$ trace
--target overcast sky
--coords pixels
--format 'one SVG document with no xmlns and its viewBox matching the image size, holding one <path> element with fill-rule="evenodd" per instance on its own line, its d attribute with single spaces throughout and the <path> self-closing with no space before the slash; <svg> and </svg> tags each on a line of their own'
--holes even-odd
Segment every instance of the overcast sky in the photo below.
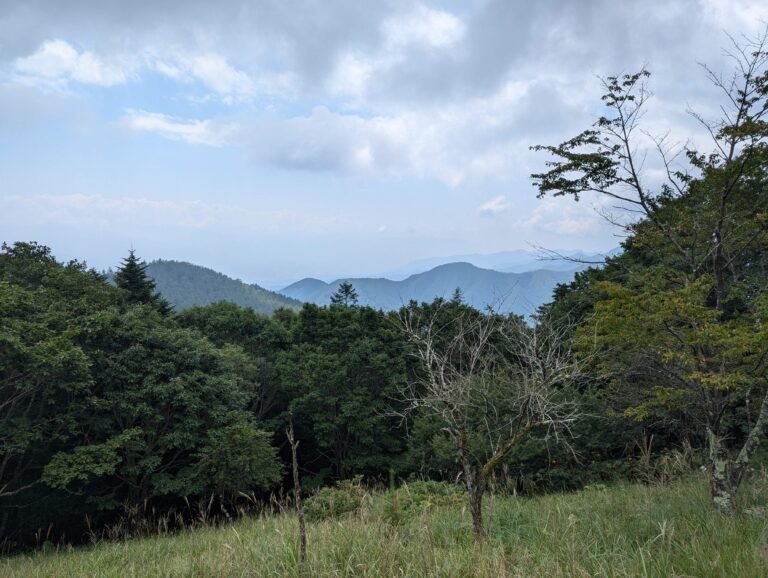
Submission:
<svg viewBox="0 0 768 578">
<path fill-rule="evenodd" d="M 246 280 L 273 286 L 309 275 L 324 278 L 382 272 L 418 258 L 526 248 L 529 243 L 564 249 L 607 250 L 619 244 L 614 232 L 594 211 L 594 200 L 537 199 L 528 175 L 543 168 L 544 156 L 528 151 L 531 144 L 555 144 L 589 126 L 600 112 L 600 76 L 650 68 L 653 97 L 646 122 L 657 134 L 670 130 L 675 139 L 699 138 L 686 108 L 715 115 L 719 100 L 697 63 L 727 72 L 727 34 L 756 36 L 768 20 L 768 3 L 763 0 L 481 0 L 475 1 L 239 0 L 0 0 L 0 241 L 35 240 L 50 245 L 60 259 L 79 258 L 98 268 L 116 265 L 132 245 L 144 259 L 165 258 L 192 261 Z"/>
</svg>

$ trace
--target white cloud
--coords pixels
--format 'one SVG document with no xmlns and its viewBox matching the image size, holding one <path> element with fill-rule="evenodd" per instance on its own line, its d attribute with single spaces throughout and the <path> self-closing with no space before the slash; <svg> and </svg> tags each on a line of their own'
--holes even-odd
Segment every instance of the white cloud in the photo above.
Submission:
<svg viewBox="0 0 768 578">
<path fill-rule="evenodd" d="M 243 72 L 236 69 L 228 63 L 226 59 L 219 55 L 213 54 L 190 57 L 185 63 L 191 74 L 205 85 L 219 94 L 230 97 L 246 98 L 252 96 L 257 88 L 251 78 Z"/>
<path fill-rule="evenodd" d="M 178 227 L 184 229 L 212 229 L 223 230 L 246 227 L 257 227 L 261 231 L 278 231 L 284 229 L 300 231 L 331 231 L 336 223 L 332 218 L 321 216 L 314 213 L 283 210 L 259 210 L 250 207 L 206 202 L 198 200 L 174 200 L 131 196 L 111 197 L 98 194 L 76 194 L 12 195 L 0 196 L 5 217 L 31 225 L 55 224 L 59 226 L 110 228 L 112 234 L 117 229 L 132 230 L 136 227 Z"/>
<path fill-rule="evenodd" d="M 415 48 L 425 48 L 446 51 L 461 41 L 465 32 L 465 26 L 461 19 L 448 12 L 430 8 L 420 3 L 405 13 L 396 15 L 386 20 L 381 26 L 382 43 L 366 51 L 351 49 L 339 52 L 336 57 L 335 64 L 325 83 L 330 93 L 334 95 L 345 95 L 352 98 L 348 105 L 356 107 L 363 107 L 370 97 L 369 85 L 379 75 L 386 73 L 409 59 L 411 51 Z"/>
<path fill-rule="evenodd" d="M 18 75 L 17 79 L 24 83 L 53 88 L 63 88 L 72 80 L 85 84 L 99 85 L 107 87 L 125 83 L 135 73 L 136 63 L 125 56 L 106 61 L 91 52 L 86 51 L 81 53 L 64 40 L 56 39 L 44 42 L 31 56 L 15 59 L 15 69 Z"/>
<path fill-rule="evenodd" d="M 528 154 L 528 143 L 521 140 L 518 124 L 525 121 L 525 100 L 530 97 L 526 84 L 509 82 L 488 97 L 473 99 L 460 104 L 417 109 L 384 115 L 365 116 L 361 114 L 337 112 L 323 106 L 315 107 L 309 115 L 285 118 L 275 115 L 261 115 L 248 121 L 219 119 L 186 119 L 145 111 L 128 111 L 121 123 L 125 128 L 154 133 L 162 137 L 194 144 L 243 147 L 256 161 L 288 169 L 334 172 L 340 174 L 398 177 L 409 176 L 434 179 L 455 188 L 469 181 L 503 180 L 520 170 L 520 159 Z"/>
<path fill-rule="evenodd" d="M 531 213 L 524 218 L 517 221 L 516 226 L 533 231 L 544 232 L 566 236 L 605 236 L 609 232 L 615 232 L 615 226 L 609 223 L 604 216 L 612 211 L 612 200 L 607 198 L 588 194 L 584 194 L 580 202 L 575 202 L 572 198 L 552 197 L 546 197 L 540 200 Z M 626 218 L 626 214 L 621 211 L 619 218 Z"/>
<path fill-rule="evenodd" d="M 478 207 L 477 212 L 480 215 L 496 215 L 505 211 L 511 207 L 511 204 L 509 203 L 504 195 L 499 195 L 487 201 Z"/>
<path fill-rule="evenodd" d="M 285 95 L 295 89 L 296 78 L 288 72 L 276 72 L 266 71 L 255 79 L 245 72 L 236 68 L 223 55 L 213 52 L 186 52 L 178 50 L 163 50 L 153 47 L 145 47 L 134 55 L 114 54 L 107 59 L 90 51 L 80 52 L 65 40 L 56 39 L 43 42 L 33 54 L 16 59 L 14 66 L 17 81 L 23 84 L 62 89 L 73 82 L 110 87 L 138 78 L 141 71 L 152 70 L 179 82 L 197 82 L 228 103 L 248 100 L 260 93 L 275 95 Z"/>
<path fill-rule="evenodd" d="M 465 30 L 465 24 L 454 15 L 445 11 L 433 9 L 418 3 L 410 12 L 392 18 L 383 24 L 383 29 L 387 44 L 391 47 L 401 47 L 411 44 L 420 44 L 433 47 L 444 47 L 454 44 L 463 37 Z"/>
<path fill-rule="evenodd" d="M 132 110 L 128 110 L 119 123 L 124 128 L 135 131 L 153 133 L 170 140 L 178 140 L 193 144 L 201 144 L 210 146 L 219 147 L 227 143 L 230 136 L 235 130 L 236 126 L 230 123 L 219 123 L 211 120 L 179 119 L 163 114 Z"/>
</svg>

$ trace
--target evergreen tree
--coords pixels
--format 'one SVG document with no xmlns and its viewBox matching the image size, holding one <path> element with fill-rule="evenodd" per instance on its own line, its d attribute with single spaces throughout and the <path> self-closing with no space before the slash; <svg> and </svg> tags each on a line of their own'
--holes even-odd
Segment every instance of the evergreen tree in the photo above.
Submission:
<svg viewBox="0 0 768 578">
<path fill-rule="evenodd" d="M 126 292 L 126 301 L 131 304 L 149 304 L 163 314 L 169 313 L 172 307 L 168 301 L 155 291 L 156 286 L 154 281 L 147 275 L 146 270 L 148 265 L 135 256 L 135 250 L 131 249 L 127 258 L 123 260 L 115 275 L 115 281 L 117 286 Z"/>
<path fill-rule="evenodd" d="M 351 283 L 347 281 L 344 281 L 339 284 L 339 288 L 331 297 L 331 305 L 336 305 L 346 307 L 353 307 L 358 305 L 358 294 Z"/>
</svg>

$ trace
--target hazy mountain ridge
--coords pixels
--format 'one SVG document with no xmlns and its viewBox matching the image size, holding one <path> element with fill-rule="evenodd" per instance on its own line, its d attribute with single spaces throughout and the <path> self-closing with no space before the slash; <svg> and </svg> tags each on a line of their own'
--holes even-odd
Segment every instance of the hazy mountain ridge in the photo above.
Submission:
<svg viewBox="0 0 768 578">
<path fill-rule="evenodd" d="M 474 253 L 416 260 L 386 272 L 382 276 L 395 280 L 402 280 L 411 275 L 427 271 L 443 265 L 461 262 L 469 263 L 479 268 L 508 273 L 520 273 L 539 270 L 570 271 L 580 268 L 584 268 L 586 264 L 601 263 L 606 257 L 618 254 L 621 250 L 616 248 L 604 253 L 568 250 L 556 250 L 551 252 L 527 250 L 515 250 L 491 253 Z"/>
<path fill-rule="evenodd" d="M 185 262 L 169 260 L 159 260 L 148 263 L 147 274 L 155 281 L 157 290 L 179 310 L 199 305 L 205 305 L 224 300 L 252 308 L 261 314 L 270 314 L 280 308 L 299 309 L 302 304 L 296 300 L 267 290 L 255 284 L 250 284 L 232 278 L 208 268 Z"/>
<path fill-rule="evenodd" d="M 553 290 L 557 284 L 571 281 L 576 271 L 583 269 L 583 265 L 572 263 L 569 270 L 557 270 L 541 269 L 519 273 L 512 273 L 480 268 L 470 263 L 459 262 L 441 265 L 425 272 L 412 275 L 399 281 L 382 278 L 353 278 L 339 279 L 329 283 L 309 278 L 294 283 L 278 291 L 278 293 L 303 301 L 326 305 L 342 281 L 350 281 L 358 292 L 360 304 L 388 310 L 397 309 L 412 299 L 419 301 L 431 301 L 437 297 L 449 298 L 458 286 L 462 291 L 465 302 L 481 310 L 489 305 L 502 312 L 512 312 L 525 315 L 533 313 L 539 306 L 551 300 Z"/>
</svg>

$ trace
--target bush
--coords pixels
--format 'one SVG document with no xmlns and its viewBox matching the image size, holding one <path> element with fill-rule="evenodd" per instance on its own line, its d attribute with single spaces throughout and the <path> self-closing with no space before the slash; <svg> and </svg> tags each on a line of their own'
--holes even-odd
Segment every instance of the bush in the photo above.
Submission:
<svg viewBox="0 0 768 578">
<path fill-rule="evenodd" d="M 305 515 L 308 521 L 316 521 L 339 518 L 349 514 L 360 512 L 367 493 L 362 486 L 362 476 L 356 476 L 352 479 L 338 482 L 335 487 L 324 487 L 306 501 L 304 505 Z"/>
<path fill-rule="evenodd" d="M 463 506 L 466 500 L 466 495 L 462 487 L 445 482 L 431 481 L 417 481 L 405 485 L 394 491 L 388 493 L 383 501 L 379 513 L 383 520 L 396 525 L 437 508 L 448 506 Z"/>
</svg>

